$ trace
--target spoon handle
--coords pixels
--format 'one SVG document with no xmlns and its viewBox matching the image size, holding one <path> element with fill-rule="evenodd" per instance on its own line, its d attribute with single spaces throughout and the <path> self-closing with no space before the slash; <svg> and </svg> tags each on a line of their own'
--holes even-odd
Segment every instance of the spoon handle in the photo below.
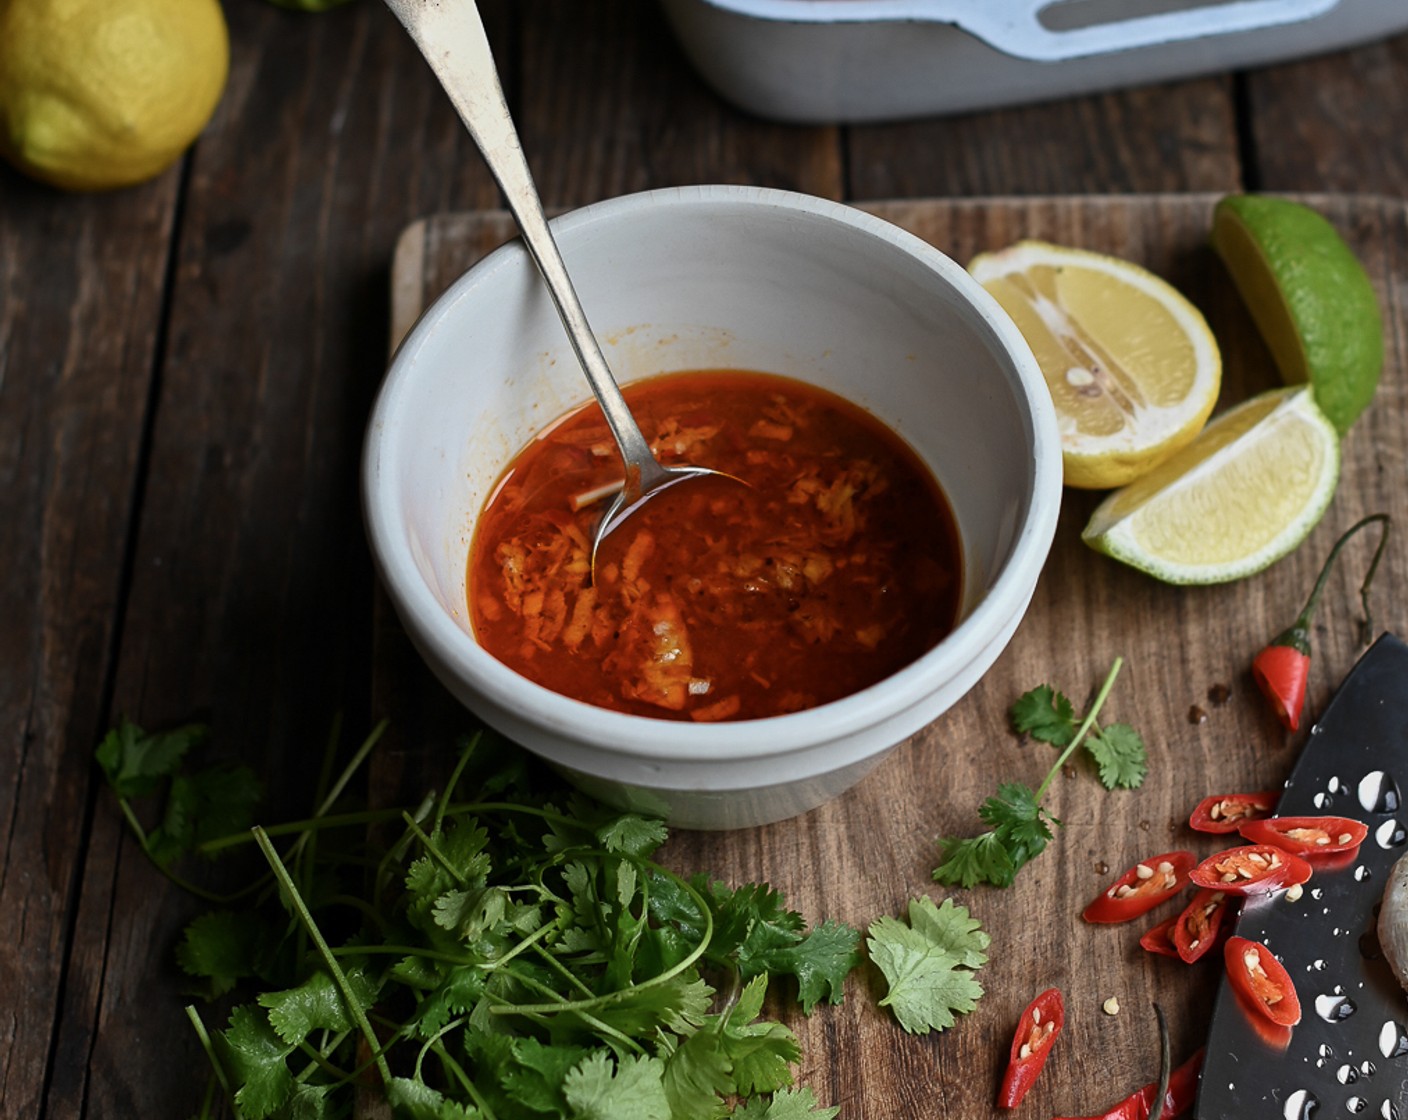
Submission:
<svg viewBox="0 0 1408 1120">
<path fill-rule="evenodd" d="M 576 354 L 625 461 L 627 495 L 664 474 L 622 396 L 588 322 L 549 226 L 503 92 L 482 20 L 474 0 L 384 0 L 417 45 L 449 97 L 504 194 L 530 254 L 541 273 Z"/>
</svg>

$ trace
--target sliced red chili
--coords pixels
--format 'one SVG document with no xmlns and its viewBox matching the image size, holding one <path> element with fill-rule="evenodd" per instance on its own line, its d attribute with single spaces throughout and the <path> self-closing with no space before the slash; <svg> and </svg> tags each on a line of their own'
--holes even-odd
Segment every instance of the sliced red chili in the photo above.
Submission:
<svg viewBox="0 0 1408 1120">
<path fill-rule="evenodd" d="M 1240 826 L 1240 833 L 1251 842 L 1259 844 L 1272 844 L 1305 857 L 1312 857 L 1351 851 L 1358 848 L 1368 834 L 1368 826 L 1362 822 L 1348 818 L 1335 816 L 1288 816 L 1249 821 Z"/>
<path fill-rule="evenodd" d="M 1176 953 L 1185 962 L 1192 963 L 1201 958 L 1218 942 L 1222 928 L 1231 908 L 1231 896 L 1226 891 L 1205 888 L 1199 891 L 1185 909 L 1175 918 L 1171 936 Z"/>
<path fill-rule="evenodd" d="M 1083 912 L 1084 920 L 1094 923 L 1115 923 L 1127 921 L 1146 913 L 1181 890 L 1188 880 L 1188 874 L 1197 861 L 1192 852 L 1176 851 L 1159 855 L 1135 865 L 1125 872 L 1089 904 Z"/>
<path fill-rule="evenodd" d="M 1194 830 L 1207 833 L 1224 834 L 1236 832 L 1242 822 L 1271 816 L 1279 799 L 1279 793 L 1275 791 L 1263 791 L 1254 793 L 1216 795 L 1205 798 L 1197 805 L 1190 816 L 1189 825 Z"/>
<path fill-rule="evenodd" d="M 1140 939 L 1139 943 L 1142 948 L 1151 953 L 1177 958 L 1179 953 L 1172 939 L 1173 928 L 1178 919 L 1176 915 L 1161 922 L 1146 932 Z"/>
<path fill-rule="evenodd" d="M 1313 870 L 1306 860 L 1275 845 L 1259 844 L 1226 849 L 1207 858 L 1192 869 L 1189 878 L 1197 887 L 1217 890 L 1236 895 L 1268 893 L 1308 881 Z"/>
<path fill-rule="evenodd" d="M 1200 1073 L 1205 1053 L 1205 1049 L 1200 1049 L 1172 1072 L 1164 1099 L 1162 1117 L 1166 1120 L 1173 1120 L 1191 1109 L 1196 1099 Z M 1098 1116 L 1082 1118 L 1056 1118 L 1056 1120 L 1148 1120 L 1159 1087 L 1154 1081 Z"/>
<path fill-rule="evenodd" d="M 1008 1109 L 1017 1107 L 1030 1089 L 1044 1065 L 1057 1035 L 1063 1026 L 1065 1013 L 1063 996 L 1057 988 L 1050 988 L 1036 997 L 1023 1012 L 1013 1039 L 1009 1061 L 997 1101 L 998 1107 Z"/>
<path fill-rule="evenodd" d="M 1300 1003 L 1291 977 L 1279 960 L 1262 943 L 1234 936 L 1225 944 L 1224 955 L 1228 976 L 1234 990 L 1248 1001 L 1250 1005 L 1276 1025 L 1288 1027 L 1297 1024 L 1301 1017 Z"/>
</svg>

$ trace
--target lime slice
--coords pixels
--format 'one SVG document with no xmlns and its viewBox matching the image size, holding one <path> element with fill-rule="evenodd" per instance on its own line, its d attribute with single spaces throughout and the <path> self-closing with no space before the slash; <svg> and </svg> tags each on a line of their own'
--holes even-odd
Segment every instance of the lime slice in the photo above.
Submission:
<svg viewBox="0 0 1408 1120">
<path fill-rule="evenodd" d="M 1082 535 L 1088 545 L 1170 584 L 1210 584 L 1235 580 L 1259 571 L 1294 549 L 1322 517 L 1334 493 L 1341 465 L 1337 430 L 1318 408 L 1310 388 L 1299 387 L 1266 392 L 1217 417 L 1192 443 L 1134 483 L 1111 495 L 1096 509 Z"/>
<path fill-rule="evenodd" d="M 975 257 L 968 270 L 1008 312 L 1033 350 L 1051 392 L 1060 424 L 1066 485 L 1104 490 L 1129 483 L 1192 440 L 1204 425 L 1215 404 L 1221 380 L 1219 349 L 1201 313 L 1167 282 L 1138 266 L 1117 258 L 1036 241 L 1021 241 L 1004 250 Z"/>
<path fill-rule="evenodd" d="M 1376 294 L 1361 263 L 1327 219 L 1304 205 L 1270 196 L 1243 195 L 1221 199 L 1214 211 L 1212 245 L 1227 267 L 1273 357 L 1283 380 L 1290 384 L 1311 383 L 1319 406 L 1342 436 L 1373 399 L 1384 359 L 1383 325 Z"/>
</svg>

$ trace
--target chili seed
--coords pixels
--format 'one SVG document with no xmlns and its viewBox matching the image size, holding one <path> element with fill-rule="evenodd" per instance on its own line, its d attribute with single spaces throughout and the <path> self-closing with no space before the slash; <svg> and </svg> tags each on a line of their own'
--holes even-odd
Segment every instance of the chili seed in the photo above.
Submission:
<svg viewBox="0 0 1408 1120">
<path fill-rule="evenodd" d="M 1219 820 L 1222 816 L 1222 803 L 1220 802 L 1214 804 L 1209 811 L 1209 815 L 1212 820 Z"/>
<path fill-rule="evenodd" d="M 1041 1012 L 1039 1008 L 1034 1008 L 1032 1013 L 1034 1025 L 1039 1025 L 1041 1021 Z"/>
<path fill-rule="evenodd" d="M 1338 838 L 1338 843 L 1343 844 L 1348 844 L 1351 840 L 1353 836 L 1349 833 L 1342 833 Z"/>
<path fill-rule="evenodd" d="M 1102 1005 L 1102 1010 L 1108 1015 L 1112 1016 L 1118 1014 L 1120 1007 L 1117 997 L 1109 997 Z"/>
<path fill-rule="evenodd" d="M 1024 1060 L 1031 1056 L 1031 1048 L 1029 1044 L 1024 1043 L 1019 1051 L 1019 1058 Z"/>
<path fill-rule="evenodd" d="M 1288 901 L 1294 902 L 1299 900 L 1303 894 L 1303 885 L 1298 883 L 1291 886 L 1286 892 L 1285 896 Z"/>
<path fill-rule="evenodd" d="M 1173 867 L 1171 863 L 1167 861 L 1161 861 L 1156 869 L 1162 873 L 1167 874 L 1173 871 Z"/>
<path fill-rule="evenodd" d="M 1147 880 L 1151 878 L 1154 873 L 1153 869 L 1142 863 L 1136 865 L 1136 876 L 1141 880 Z"/>
</svg>

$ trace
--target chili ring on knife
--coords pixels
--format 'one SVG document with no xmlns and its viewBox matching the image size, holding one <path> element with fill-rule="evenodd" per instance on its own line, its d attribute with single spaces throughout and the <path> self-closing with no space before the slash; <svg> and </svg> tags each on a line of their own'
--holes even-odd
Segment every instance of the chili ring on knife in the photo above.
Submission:
<svg viewBox="0 0 1408 1120">
<path fill-rule="evenodd" d="M 1291 976 L 1277 958 L 1262 943 L 1235 936 L 1228 940 L 1224 950 L 1227 973 L 1233 989 L 1261 1014 L 1279 1026 L 1290 1027 L 1300 1022 L 1301 1006 Z"/>
<path fill-rule="evenodd" d="M 1368 826 L 1358 820 L 1336 816 L 1287 816 L 1246 821 L 1239 826 L 1240 835 L 1255 844 L 1270 844 L 1307 858 L 1351 851 L 1358 848 L 1368 834 Z"/>
<path fill-rule="evenodd" d="M 1227 849 L 1210 856 L 1192 869 L 1188 878 L 1198 887 L 1222 891 L 1229 894 L 1246 895 L 1269 893 L 1306 882 L 1312 876 L 1312 868 L 1306 860 L 1275 845 L 1257 844 Z"/>
</svg>

